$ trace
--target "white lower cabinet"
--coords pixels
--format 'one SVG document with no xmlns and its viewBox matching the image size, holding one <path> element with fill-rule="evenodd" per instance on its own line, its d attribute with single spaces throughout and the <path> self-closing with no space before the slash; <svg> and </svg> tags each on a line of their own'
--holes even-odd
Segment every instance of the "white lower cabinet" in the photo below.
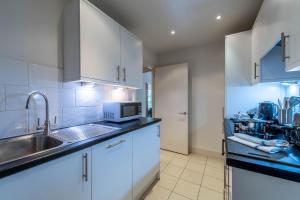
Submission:
<svg viewBox="0 0 300 200">
<path fill-rule="evenodd" d="M 160 150 L 159 124 L 154 124 L 106 141 L 80 151 L 54 160 L 0 179 L 0 199 L 7 200 L 126 200 L 139 199 L 153 182 L 159 174 Z"/>
<path fill-rule="evenodd" d="M 159 175 L 160 161 L 160 126 L 157 124 L 139 130 L 132 133 L 133 137 L 133 200 L 137 200 L 141 198 L 147 188 L 152 184 L 155 179 Z"/>
<path fill-rule="evenodd" d="M 92 200 L 132 200 L 132 134 L 128 134 L 107 141 L 99 144 L 92 147 L 92 175 L 93 173 L 92 182 Z"/>
<path fill-rule="evenodd" d="M 7 200 L 90 200 L 91 188 L 91 149 L 89 148 L 60 158 L 15 174 L 4 178 L 0 179 L 0 199 Z"/>
<path fill-rule="evenodd" d="M 300 193 L 299 187 L 299 183 L 283 179 L 254 172 L 233 167 L 232 170 L 232 200 L 290 200 L 294 200 L 299 199 Z"/>
</svg>

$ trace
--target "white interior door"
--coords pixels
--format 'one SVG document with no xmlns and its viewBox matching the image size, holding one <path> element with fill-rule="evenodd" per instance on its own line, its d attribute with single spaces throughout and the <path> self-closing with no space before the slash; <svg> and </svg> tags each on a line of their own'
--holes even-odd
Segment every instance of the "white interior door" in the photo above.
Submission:
<svg viewBox="0 0 300 200">
<path fill-rule="evenodd" d="M 161 67 L 155 69 L 155 117 L 162 118 L 161 127 L 161 148 L 164 149 L 184 154 L 188 154 L 188 66 L 186 63 L 184 64 L 173 65 Z"/>
</svg>

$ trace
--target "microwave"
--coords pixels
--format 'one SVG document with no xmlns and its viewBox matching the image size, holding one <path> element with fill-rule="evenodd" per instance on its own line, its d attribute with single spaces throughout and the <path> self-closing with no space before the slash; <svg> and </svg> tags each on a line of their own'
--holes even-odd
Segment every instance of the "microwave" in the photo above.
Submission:
<svg viewBox="0 0 300 200">
<path fill-rule="evenodd" d="M 141 102 L 105 102 L 103 106 L 103 110 L 104 118 L 105 121 L 118 122 L 122 122 L 131 120 L 139 118 L 142 116 L 142 107 Z"/>
</svg>

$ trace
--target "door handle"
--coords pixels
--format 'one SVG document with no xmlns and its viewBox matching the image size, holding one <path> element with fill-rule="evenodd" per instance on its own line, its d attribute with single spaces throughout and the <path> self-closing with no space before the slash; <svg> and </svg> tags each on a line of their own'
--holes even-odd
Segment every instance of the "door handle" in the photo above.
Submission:
<svg viewBox="0 0 300 200">
<path fill-rule="evenodd" d="M 185 112 L 180 112 L 177 114 L 183 115 L 187 115 L 189 113 Z"/>
</svg>

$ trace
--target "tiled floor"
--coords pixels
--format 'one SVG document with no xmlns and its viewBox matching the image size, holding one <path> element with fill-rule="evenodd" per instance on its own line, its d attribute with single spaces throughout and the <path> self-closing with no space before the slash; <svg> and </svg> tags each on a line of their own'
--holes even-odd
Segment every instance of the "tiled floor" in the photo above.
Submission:
<svg viewBox="0 0 300 200">
<path fill-rule="evenodd" d="M 161 168 L 160 180 L 153 188 L 151 192 L 147 196 L 145 200 L 223 200 L 223 160 L 194 154 L 187 156 L 163 150 L 161 150 L 161 163 L 160 170 Z"/>
</svg>

